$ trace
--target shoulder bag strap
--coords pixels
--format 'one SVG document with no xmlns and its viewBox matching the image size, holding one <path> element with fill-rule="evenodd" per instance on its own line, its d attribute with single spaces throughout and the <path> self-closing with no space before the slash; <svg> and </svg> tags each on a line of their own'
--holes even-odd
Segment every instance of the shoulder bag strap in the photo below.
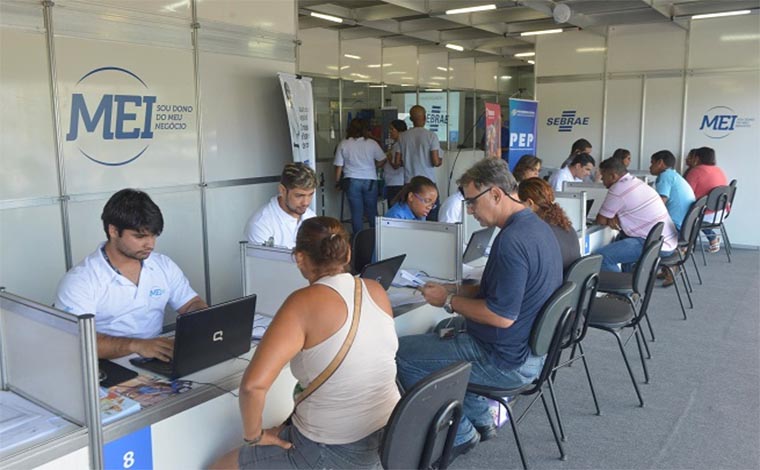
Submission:
<svg viewBox="0 0 760 470">
<path fill-rule="evenodd" d="M 358 329 L 361 312 L 362 292 L 362 283 L 359 278 L 355 278 L 354 303 L 352 321 L 349 332 L 337 354 L 324 370 L 308 385 L 306 389 L 295 398 L 295 407 L 313 393 L 325 382 L 329 379 L 342 363 L 351 347 L 355 338 Z"/>
</svg>

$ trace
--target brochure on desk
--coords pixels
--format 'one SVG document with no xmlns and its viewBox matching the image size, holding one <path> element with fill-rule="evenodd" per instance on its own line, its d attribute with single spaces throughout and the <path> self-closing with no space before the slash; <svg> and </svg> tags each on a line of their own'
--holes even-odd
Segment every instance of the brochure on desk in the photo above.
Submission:
<svg viewBox="0 0 760 470">
<path fill-rule="evenodd" d="M 25 445 L 38 443 L 69 431 L 79 429 L 76 425 L 29 401 L 10 391 L 0 391 L 0 459 L 17 451 Z"/>
<path fill-rule="evenodd" d="M 133 400 L 126 396 L 118 394 L 114 390 L 110 390 L 100 387 L 100 404 L 101 420 L 103 424 L 107 424 L 116 420 L 137 412 L 141 409 L 141 405 L 137 401 Z"/>
</svg>

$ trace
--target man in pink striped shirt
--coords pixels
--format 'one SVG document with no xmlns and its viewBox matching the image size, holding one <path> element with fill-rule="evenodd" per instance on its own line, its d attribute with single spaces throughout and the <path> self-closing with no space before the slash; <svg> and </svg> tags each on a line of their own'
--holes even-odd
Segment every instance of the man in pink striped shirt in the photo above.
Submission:
<svg viewBox="0 0 760 470">
<path fill-rule="evenodd" d="M 621 272 L 618 264 L 622 264 L 625 270 L 626 266 L 637 261 L 641 255 L 645 239 L 653 226 L 659 222 L 664 222 L 662 256 L 669 256 L 677 247 L 678 233 L 664 203 L 656 191 L 641 180 L 628 173 L 621 160 L 610 158 L 600 164 L 602 181 L 609 190 L 595 221 L 601 225 L 606 225 L 623 232 L 623 237 L 597 251 L 603 256 L 601 271 Z"/>
</svg>

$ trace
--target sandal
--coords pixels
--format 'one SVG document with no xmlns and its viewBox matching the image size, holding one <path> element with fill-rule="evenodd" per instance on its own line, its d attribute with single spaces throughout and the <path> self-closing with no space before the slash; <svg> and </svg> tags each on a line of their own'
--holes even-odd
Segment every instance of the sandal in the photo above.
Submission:
<svg viewBox="0 0 760 470">
<path fill-rule="evenodd" d="M 708 251 L 711 253 L 715 253 L 719 252 L 720 248 L 720 239 L 721 238 L 717 237 L 716 238 L 710 241 Z"/>
</svg>

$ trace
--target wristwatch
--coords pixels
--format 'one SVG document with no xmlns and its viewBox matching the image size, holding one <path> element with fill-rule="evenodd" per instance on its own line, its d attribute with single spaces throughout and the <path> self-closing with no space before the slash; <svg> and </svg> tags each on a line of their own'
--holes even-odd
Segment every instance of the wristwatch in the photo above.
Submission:
<svg viewBox="0 0 760 470">
<path fill-rule="evenodd" d="M 447 313 L 452 314 L 454 313 L 454 310 L 451 304 L 453 298 L 455 294 L 453 293 L 449 293 L 446 298 L 443 308 Z"/>
</svg>

